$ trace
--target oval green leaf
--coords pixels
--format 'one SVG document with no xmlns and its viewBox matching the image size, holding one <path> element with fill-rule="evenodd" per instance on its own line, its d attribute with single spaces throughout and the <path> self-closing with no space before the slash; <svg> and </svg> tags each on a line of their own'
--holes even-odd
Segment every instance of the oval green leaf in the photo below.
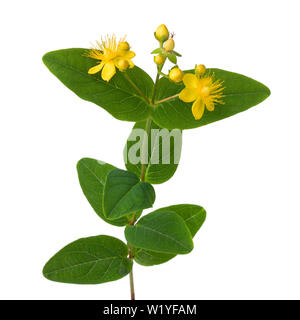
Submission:
<svg viewBox="0 0 300 320">
<path fill-rule="evenodd" d="M 128 225 L 125 229 L 125 236 L 128 242 L 135 247 L 145 249 L 152 251 L 179 254 L 186 254 L 193 250 L 193 243 L 191 234 L 183 219 L 174 212 L 165 210 L 166 211 L 161 210 L 161 211 L 148 214 L 141 218 L 134 226 Z"/>
<path fill-rule="evenodd" d="M 152 207 L 155 200 L 155 192 L 153 188 L 149 183 L 141 182 L 135 174 L 124 170 L 114 169 L 107 176 L 107 177 L 104 189 L 103 202 L 104 215 L 109 219 L 114 219 L 148 208 Z"/>
<path fill-rule="evenodd" d="M 155 122 L 151 121 L 151 125 L 147 129 L 147 121 L 142 121 L 135 124 L 124 148 L 124 159 L 127 170 L 141 177 L 141 163 L 145 163 L 145 181 L 154 184 L 160 184 L 167 181 L 173 176 L 177 169 L 181 154 L 182 142 L 182 131 L 177 129 L 170 131 L 167 129 L 160 128 Z M 147 150 L 146 154 L 144 156 L 140 153 L 142 149 Z"/>
<path fill-rule="evenodd" d="M 78 162 L 77 167 L 78 176 L 79 180 L 82 190 L 88 201 L 92 207 L 101 219 L 110 224 L 117 226 L 122 226 L 126 225 L 129 221 L 131 217 L 123 217 L 114 220 L 108 219 L 104 216 L 103 211 L 103 192 L 105 183 L 107 176 L 112 170 L 117 169 L 111 165 L 95 159 L 87 158 L 83 158 Z"/>
<path fill-rule="evenodd" d="M 206 218 L 206 212 L 204 208 L 200 206 L 196 205 L 188 204 L 180 204 L 178 205 L 174 205 L 167 207 L 162 208 L 157 210 L 156 212 L 165 211 L 165 210 L 169 210 L 174 212 L 182 218 L 187 226 L 193 238 L 199 230 L 203 224 Z"/>
<path fill-rule="evenodd" d="M 231 116 L 248 109 L 258 104 L 267 98 L 270 94 L 270 90 L 264 85 L 257 81 L 240 74 L 218 69 L 208 69 L 208 72 L 213 73 L 216 79 L 224 80 L 224 93 L 225 97 L 222 99 L 225 103 L 224 105 L 220 104 L 216 106 L 214 111 L 210 112 L 205 110 L 203 117 L 199 120 L 195 120 L 192 114 L 191 109 L 192 103 L 186 103 L 177 98 L 158 104 L 152 111 L 152 116 L 154 120 L 159 126 L 170 129 L 178 128 L 183 129 L 190 129 L 206 125 L 211 123 Z M 177 94 L 184 88 L 183 84 L 180 85 L 173 83 L 167 79 L 161 77 L 158 86 L 156 101 L 158 101 Z M 193 71 L 189 70 L 185 73 L 190 73 Z"/>
<path fill-rule="evenodd" d="M 158 212 L 168 210 L 172 211 L 179 215 L 184 221 L 189 229 L 193 238 L 204 222 L 206 217 L 206 213 L 205 209 L 200 206 L 196 205 L 186 204 L 181 204 L 162 208 L 155 211 Z M 134 255 L 134 260 L 138 263 L 145 266 L 151 266 L 161 264 L 166 262 L 170 260 L 176 256 L 175 254 L 170 254 L 158 252 L 142 249 L 136 249 Z"/>
<path fill-rule="evenodd" d="M 176 254 L 172 254 L 160 252 L 156 252 L 144 249 L 136 249 L 134 253 L 134 261 L 141 265 L 146 266 L 150 266 L 162 264 L 167 262 L 176 256 Z"/>
<path fill-rule="evenodd" d="M 102 107 L 118 120 L 137 121 L 146 119 L 149 114 L 150 107 L 132 85 L 125 77 L 124 73 L 117 71 L 116 75 L 108 82 L 104 81 L 101 77 L 100 72 L 94 75 L 88 74 L 88 70 L 97 64 L 96 60 L 83 56 L 87 49 L 77 48 L 68 49 L 53 51 L 48 53 L 43 56 L 43 62 L 48 68 L 60 81 L 81 98 L 94 103 Z M 153 81 L 148 74 L 136 66 L 132 69 L 130 69 L 126 72 L 135 84 L 143 93 L 146 97 L 150 97 L 153 89 Z"/>
<path fill-rule="evenodd" d="M 46 278 L 53 281 L 68 283 L 83 284 L 98 284 L 121 279 L 129 273 L 132 267 L 132 260 L 127 258 L 128 252 L 127 246 L 120 240 L 109 236 L 101 235 L 102 236 L 97 236 L 79 239 L 71 243 L 62 249 L 49 260 L 44 267 L 43 273 Z"/>
</svg>

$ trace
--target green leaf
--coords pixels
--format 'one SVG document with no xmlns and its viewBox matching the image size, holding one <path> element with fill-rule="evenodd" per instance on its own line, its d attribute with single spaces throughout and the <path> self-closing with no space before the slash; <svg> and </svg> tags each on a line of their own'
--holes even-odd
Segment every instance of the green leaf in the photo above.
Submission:
<svg viewBox="0 0 300 320">
<path fill-rule="evenodd" d="M 129 221 L 130 217 L 123 217 L 118 219 L 112 220 L 106 218 L 103 213 L 103 192 L 106 179 L 107 175 L 113 170 L 117 168 L 111 165 L 98 160 L 93 159 L 89 158 L 83 158 L 78 162 L 77 167 L 78 174 L 79 180 L 82 190 L 88 201 L 100 218 L 102 218 L 106 222 L 118 226 L 122 226 L 126 225 Z"/>
<path fill-rule="evenodd" d="M 140 219 L 134 226 L 128 225 L 125 229 L 125 236 L 128 242 L 135 247 L 153 251 L 178 254 L 186 254 L 193 250 L 193 243 L 191 234 L 183 219 L 174 212 L 165 210 L 161 210 L 161 211 L 148 214 Z"/>
<path fill-rule="evenodd" d="M 125 73 L 118 71 L 114 77 L 108 82 L 102 80 L 100 73 L 93 75 L 88 74 L 88 70 L 97 64 L 97 60 L 87 57 L 83 55 L 88 49 L 76 48 L 49 52 L 43 56 L 43 61 L 52 73 L 64 84 L 82 99 L 95 103 L 103 108 L 116 118 L 120 120 L 133 121 L 138 121 L 148 118 L 150 107 L 125 77 Z M 138 67 L 134 67 L 126 72 L 136 85 L 143 92 L 146 97 L 150 97 L 153 89 L 153 82 L 147 73 Z"/>
<path fill-rule="evenodd" d="M 160 128 L 157 124 L 152 121 L 150 127 L 147 129 L 147 121 L 142 121 L 135 124 L 124 149 L 124 159 L 127 170 L 135 174 L 140 177 L 142 167 L 141 163 L 145 163 L 145 181 L 154 184 L 159 184 L 165 182 L 171 178 L 176 171 L 180 159 L 182 143 L 182 132 L 179 130 L 170 131 L 167 129 Z M 143 148 L 148 151 L 144 154 L 140 154 Z"/>
<path fill-rule="evenodd" d="M 178 63 L 177 62 L 177 58 L 175 54 L 171 53 L 170 53 L 166 55 L 168 56 L 167 57 L 171 63 L 172 62 L 174 64 Z"/>
<path fill-rule="evenodd" d="M 153 188 L 149 183 L 141 182 L 137 176 L 130 172 L 118 169 L 115 169 L 108 174 L 104 189 L 103 202 L 104 215 L 109 219 L 115 219 L 143 209 L 152 207 L 155 200 L 155 192 Z"/>
<path fill-rule="evenodd" d="M 193 238 L 203 224 L 206 218 L 206 212 L 204 208 L 200 206 L 196 205 L 188 204 L 180 204 L 178 205 L 174 205 L 167 207 L 162 208 L 157 210 L 157 212 L 168 210 L 175 212 L 177 214 L 183 219 L 187 226 Z"/>
<path fill-rule="evenodd" d="M 193 238 L 197 232 L 200 228 L 204 222 L 206 217 L 206 211 L 201 207 L 196 205 L 184 204 L 180 204 L 162 208 L 155 211 L 155 212 L 159 212 L 167 210 L 168 211 L 172 211 L 179 215 L 184 221 L 189 229 Z M 166 262 L 170 260 L 176 256 L 175 254 L 170 254 L 158 252 L 142 249 L 136 249 L 134 253 L 134 260 L 138 263 L 145 266 L 149 266 L 161 264 Z"/>
<path fill-rule="evenodd" d="M 68 283 L 85 284 L 99 284 L 120 279 L 128 274 L 132 267 L 132 261 L 127 258 L 128 252 L 127 246 L 120 240 L 109 236 L 102 235 L 79 239 L 69 244 L 53 256 L 44 266 L 43 273 L 46 278 L 53 281 Z"/>
<path fill-rule="evenodd" d="M 183 56 L 179 53 L 173 50 L 172 53 L 179 57 L 181 57 Z"/>
<path fill-rule="evenodd" d="M 136 249 L 134 253 L 134 260 L 139 264 L 145 266 L 150 266 L 162 264 L 169 261 L 170 260 L 176 256 L 176 254 L 172 254 L 152 251 L 143 249 Z"/>
<path fill-rule="evenodd" d="M 151 54 L 163 53 L 162 52 L 162 48 L 158 48 L 156 49 L 151 52 Z"/>
<path fill-rule="evenodd" d="M 187 129 L 199 127 L 231 116 L 248 109 L 258 104 L 267 98 L 270 94 L 270 90 L 264 85 L 254 80 L 243 75 L 218 69 L 210 69 L 207 71 L 214 74 L 216 79 L 224 80 L 224 93 L 225 97 L 222 100 L 226 103 L 223 105 L 216 105 L 215 110 L 211 112 L 205 110 L 203 117 L 199 120 L 195 120 L 191 111 L 192 103 L 185 103 L 178 98 L 161 103 L 155 108 L 153 108 L 152 116 L 154 120 L 159 126 L 170 129 L 176 128 Z M 184 87 L 183 83 L 179 86 L 170 82 L 169 79 L 161 78 L 158 87 L 156 101 L 160 101 L 161 100 L 179 93 Z M 188 72 L 193 72 L 190 69 Z"/>
</svg>

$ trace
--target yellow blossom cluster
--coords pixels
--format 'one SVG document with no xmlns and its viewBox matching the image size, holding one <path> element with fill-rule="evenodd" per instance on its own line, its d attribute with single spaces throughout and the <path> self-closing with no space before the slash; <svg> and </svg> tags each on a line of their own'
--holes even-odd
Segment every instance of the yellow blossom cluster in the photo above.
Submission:
<svg viewBox="0 0 300 320">
<path fill-rule="evenodd" d="M 224 87 L 223 82 L 214 78 L 214 74 L 210 73 L 203 64 L 195 65 L 194 73 L 184 72 L 177 66 L 177 57 L 182 55 L 174 51 L 175 45 L 174 36 L 173 32 L 170 37 L 169 29 L 163 24 L 156 29 L 154 34 L 156 39 L 160 42 L 160 46 L 151 53 L 158 53 L 154 58 L 154 62 L 157 64 L 158 76 L 163 76 L 175 83 L 183 83 L 185 87 L 180 92 L 177 96 L 181 100 L 187 103 L 193 102 L 191 111 L 196 120 L 201 119 L 206 108 L 209 111 L 213 111 L 216 104 L 225 104 L 222 100 Z M 115 35 L 105 37 L 86 53 L 85 55 L 98 61 L 98 65 L 91 67 L 88 71 L 89 74 L 94 74 L 102 71 L 101 76 L 103 80 L 108 81 L 116 74 L 116 69 L 124 73 L 129 68 L 133 68 L 134 65 L 131 59 L 135 56 L 134 52 L 130 51 L 130 47 L 127 41 L 125 41 L 125 37 L 117 41 Z M 167 75 L 162 73 L 162 69 L 167 59 L 176 65 L 168 71 L 170 72 Z"/>
</svg>

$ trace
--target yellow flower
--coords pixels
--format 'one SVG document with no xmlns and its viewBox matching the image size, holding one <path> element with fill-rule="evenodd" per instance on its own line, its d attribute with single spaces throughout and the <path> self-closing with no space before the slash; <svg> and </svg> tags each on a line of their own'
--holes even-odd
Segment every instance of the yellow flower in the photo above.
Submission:
<svg viewBox="0 0 300 320">
<path fill-rule="evenodd" d="M 133 68 L 135 66 L 131 60 L 136 54 L 132 51 L 128 51 L 129 47 L 128 43 L 124 41 L 125 37 L 118 42 L 117 41 L 115 35 L 110 36 L 112 37 L 107 36 L 103 39 L 101 39 L 101 43 L 97 41 L 95 46 L 85 55 L 94 59 L 98 60 L 98 65 L 91 68 L 88 71 L 89 74 L 94 74 L 102 71 L 101 75 L 103 80 L 108 81 L 115 75 L 116 71 L 116 67 L 124 72 L 124 67 L 126 64 L 129 68 Z"/>
<path fill-rule="evenodd" d="M 213 111 L 216 103 L 223 104 L 225 103 L 220 98 L 224 97 L 223 92 L 224 88 L 223 86 L 223 82 L 219 80 L 214 81 L 213 76 L 209 75 L 205 75 L 201 77 L 189 73 L 184 75 L 183 80 L 184 85 L 185 83 L 185 88 L 180 92 L 179 97 L 182 101 L 187 102 L 194 102 L 192 106 L 192 112 L 195 119 L 199 121 L 203 115 L 205 108 L 209 111 Z"/>
</svg>

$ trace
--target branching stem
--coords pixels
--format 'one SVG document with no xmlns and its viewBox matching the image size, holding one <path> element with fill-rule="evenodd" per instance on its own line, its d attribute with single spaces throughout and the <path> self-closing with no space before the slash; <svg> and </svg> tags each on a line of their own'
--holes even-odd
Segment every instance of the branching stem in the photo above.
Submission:
<svg viewBox="0 0 300 320">
<path fill-rule="evenodd" d="M 141 147 L 141 174 L 140 179 L 141 181 L 145 181 L 146 166 L 146 160 L 147 152 L 145 151 L 148 146 L 147 141 L 151 126 L 152 119 L 149 117 L 147 120 L 145 129 L 146 133 Z M 130 282 L 130 288 L 131 300 L 135 300 L 135 291 L 134 286 L 133 271 L 132 268 L 129 274 Z M 133 253 L 133 248 L 130 244 L 128 247 L 129 253 L 129 259 L 133 259 L 134 258 Z M 132 217 L 129 223 L 129 225 L 134 225 L 136 220 L 136 213 L 133 213 Z"/>
<path fill-rule="evenodd" d="M 129 76 L 126 72 L 124 73 L 125 77 L 136 90 L 145 101 L 149 104 L 150 104 L 150 101 L 144 94 L 141 90 L 134 82 Z"/>
<path fill-rule="evenodd" d="M 154 103 L 154 101 L 156 94 L 158 84 L 159 76 L 160 76 L 159 71 L 158 71 L 155 82 L 154 86 L 153 91 L 151 102 L 153 105 Z"/>
<path fill-rule="evenodd" d="M 146 168 L 147 158 L 147 152 L 146 148 L 148 148 L 148 144 L 147 142 L 151 127 L 152 120 L 150 116 L 146 122 L 145 134 L 143 142 L 141 148 L 141 173 L 140 180 L 145 181 Z M 158 67 L 157 74 L 153 89 L 152 97 L 150 101 L 136 85 L 128 75 L 129 74 L 125 73 L 126 78 L 141 96 L 149 105 L 153 105 L 155 99 L 160 73 L 162 69 L 163 65 Z M 130 282 L 130 290 L 131 300 L 135 300 L 134 278 L 133 277 L 133 266 L 129 274 Z M 134 256 L 133 255 L 133 248 L 130 244 L 128 245 L 129 259 L 133 260 Z M 133 226 L 136 220 L 136 215 L 134 212 L 129 224 Z"/>
<path fill-rule="evenodd" d="M 156 105 L 161 103 L 164 102 L 165 102 L 176 98 L 180 95 L 178 94 L 171 96 L 155 102 L 154 104 Z"/>
</svg>

